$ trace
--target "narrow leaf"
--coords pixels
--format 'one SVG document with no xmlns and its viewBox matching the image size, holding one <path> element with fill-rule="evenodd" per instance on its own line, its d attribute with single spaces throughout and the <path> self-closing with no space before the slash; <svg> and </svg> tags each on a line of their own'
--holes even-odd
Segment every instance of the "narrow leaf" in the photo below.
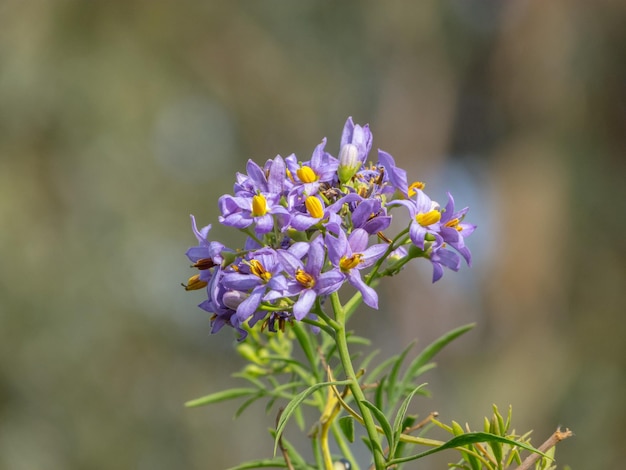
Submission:
<svg viewBox="0 0 626 470">
<path fill-rule="evenodd" d="M 407 429 L 413 426 L 418 417 L 414 415 L 410 415 L 406 416 L 401 425 L 403 430 Z M 399 441 L 396 447 L 395 456 L 398 457 L 402 456 L 405 449 L 407 445 L 411 445 L 403 441 Z"/>
<path fill-rule="evenodd" d="M 333 385 L 345 385 L 351 382 L 348 380 L 342 380 L 344 381 L 324 382 L 314 384 L 297 395 L 288 403 L 280 417 L 276 430 L 276 434 L 274 446 L 274 455 L 275 455 L 279 439 L 289 418 L 304 400 L 310 395 L 319 389 Z"/>
<path fill-rule="evenodd" d="M 443 335 L 429 345 L 411 362 L 403 379 L 403 385 L 413 382 L 415 378 L 419 375 L 420 368 L 425 365 L 443 348 L 452 341 L 473 328 L 476 325 L 472 323 L 453 330 Z"/>
<path fill-rule="evenodd" d="M 440 452 L 447 449 L 462 447 L 470 444 L 490 442 L 498 442 L 521 448 L 547 457 L 546 454 L 525 443 L 516 441 L 500 436 L 488 433 L 478 432 L 473 433 L 467 433 L 453 438 L 442 445 L 424 452 L 412 456 L 393 459 L 387 462 L 389 466 L 405 462 L 419 459 L 432 454 Z M 458 450 L 463 451 L 463 448 Z"/>
<path fill-rule="evenodd" d="M 228 470 L 245 470 L 263 468 L 287 468 L 284 458 L 275 458 L 273 459 L 265 459 L 247 462 L 234 467 L 229 468 Z"/>
<path fill-rule="evenodd" d="M 389 376 L 387 382 L 387 388 L 388 406 L 391 408 L 395 406 L 395 392 L 397 388 L 396 382 L 401 367 L 408 353 L 414 346 L 416 342 L 412 342 L 400 355 L 398 355 L 396 360 L 393 365 Z"/>
<path fill-rule="evenodd" d="M 390 444 L 390 451 L 389 456 L 391 457 L 395 456 L 395 453 L 400 436 L 404 430 L 405 426 L 404 423 L 409 404 L 413 397 L 420 389 L 427 384 L 424 383 L 415 388 L 405 399 L 399 408 L 396 414 L 393 425 L 394 433 L 393 445 Z"/>
<path fill-rule="evenodd" d="M 318 358 L 314 344 L 310 335 L 298 322 L 294 322 L 292 330 L 294 331 L 297 339 L 301 346 L 310 365 L 310 370 L 316 378 L 318 382 L 321 380 L 321 376 L 319 372 L 318 362 Z"/>
<path fill-rule="evenodd" d="M 244 396 L 258 393 L 258 389 L 248 388 L 235 388 L 215 393 L 196 399 L 185 402 L 185 407 L 197 407 L 228 400 Z"/>
<path fill-rule="evenodd" d="M 386 380 L 386 376 L 384 376 L 379 382 L 375 390 L 374 402 L 375 404 L 379 409 L 383 409 L 384 399 L 383 395 L 385 387 Z"/>
<path fill-rule="evenodd" d="M 367 378 L 369 382 L 374 382 L 381 373 L 387 370 L 392 362 L 397 359 L 397 356 L 392 356 L 384 361 L 380 364 L 374 368 Z"/>
<path fill-rule="evenodd" d="M 393 432 L 390 424 L 383 412 L 370 402 L 366 400 L 361 401 L 361 403 L 370 409 L 370 410 L 376 419 L 379 423 L 387 440 L 389 446 L 392 446 L 393 442 Z M 374 444 L 381 445 L 378 442 Z M 382 447 L 380 450 L 382 451 Z"/>
<path fill-rule="evenodd" d="M 260 393 L 248 399 L 236 410 L 235 414 L 235 418 L 237 418 L 253 403 L 257 400 L 261 398 L 262 395 Z"/>
</svg>

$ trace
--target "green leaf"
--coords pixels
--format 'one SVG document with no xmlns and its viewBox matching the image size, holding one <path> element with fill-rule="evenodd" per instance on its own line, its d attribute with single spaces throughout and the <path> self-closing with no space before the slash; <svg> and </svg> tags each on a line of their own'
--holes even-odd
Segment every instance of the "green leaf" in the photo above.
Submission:
<svg viewBox="0 0 626 470">
<path fill-rule="evenodd" d="M 392 356 L 384 361 L 373 369 L 371 373 L 369 374 L 367 378 L 370 383 L 375 381 L 378 376 L 389 367 L 392 362 L 397 359 L 397 356 Z"/>
<path fill-rule="evenodd" d="M 370 410 L 380 425 L 387 440 L 389 446 L 392 446 L 394 437 L 392 429 L 390 424 L 383 412 L 372 403 L 366 400 L 361 401 L 361 403 L 370 409 Z M 380 442 L 376 442 L 377 445 L 380 446 Z M 380 448 L 381 453 L 384 451 Z"/>
<path fill-rule="evenodd" d="M 494 442 L 494 441 L 522 448 L 531 452 L 537 453 L 545 457 L 546 454 L 525 443 L 488 433 L 480 432 L 474 433 L 468 433 L 454 437 L 449 441 L 437 447 L 413 456 L 398 458 L 393 459 L 387 462 L 388 466 L 419 459 L 447 449 L 455 448 L 477 443 Z"/>
<path fill-rule="evenodd" d="M 369 339 L 348 333 L 347 339 L 347 343 L 350 344 L 358 344 L 368 346 L 371 344 L 371 340 L 369 340 Z"/>
<path fill-rule="evenodd" d="M 415 423 L 417 419 L 417 415 L 407 415 L 401 425 L 403 430 L 412 427 Z M 407 443 L 403 441 L 399 441 L 396 447 L 395 456 L 399 457 L 403 455 L 404 449 L 409 445 L 413 445 Z"/>
<path fill-rule="evenodd" d="M 283 437 L 281 440 L 282 447 L 286 450 L 290 457 L 291 461 L 295 468 L 300 469 L 308 469 L 313 468 L 307 464 L 303 458 L 289 441 Z M 270 428 L 269 431 L 272 437 L 275 438 L 275 430 Z M 282 459 L 279 456 L 278 459 Z"/>
<path fill-rule="evenodd" d="M 248 395 L 252 395 L 258 393 L 258 389 L 248 388 L 234 388 L 227 390 L 214 393 L 197 399 L 191 400 L 185 403 L 185 407 L 197 407 L 228 400 Z"/>
<path fill-rule="evenodd" d="M 234 467 L 229 468 L 228 470 L 245 470 L 263 468 L 287 468 L 287 466 L 284 459 L 282 458 L 265 459 L 247 462 Z"/>
<path fill-rule="evenodd" d="M 412 391 L 410 393 L 405 399 L 399 408 L 396 414 L 394 421 L 393 427 L 394 433 L 393 440 L 393 444 L 390 444 L 390 449 L 389 456 L 394 457 L 395 455 L 400 436 L 405 428 L 404 421 L 405 423 L 405 418 L 410 402 L 415 394 L 423 387 L 427 384 L 421 384 Z"/>
<path fill-rule="evenodd" d="M 375 405 L 380 409 L 383 409 L 384 399 L 383 400 L 383 395 L 385 387 L 386 380 L 386 376 L 384 376 L 379 382 L 375 390 L 374 401 Z"/>
<path fill-rule="evenodd" d="M 275 455 L 279 439 L 289 418 L 304 400 L 310 395 L 319 389 L 333 385 L 346 385 L 350 383 L 350 380 L 342 380 L 344 381 L 327 382 L 323 382 L 312 385 L 294 397 L 287 405 L 283 411 L 276 428 L 276 435 L 274 445 L 274 455 Z"/>
<path fill-rule="evenodd" d="M 254 402 L 262 397 L 262 393 L 261 395 L 260 393 L 255 396 L 253 396 L 247 400 L 241 405 L 239 407 L 236 411 L 235 414 L 235 418 L 237 418 Z"/>
<path fill-rule="evenodd" d="M 355 438 L 354 429 L 354 419 L 350 416 L 344 416 L 338 420 L 338 424 L 344 435 L 350 443 L 353 443 Z"/>
<path fill-rule="evenodd" d="M 387 381 L 387 388 L 388 406 L 392 409 L 395 405 L 395 399 L 396 401 L 395 393 L 397 386 L 396 382 L 401 366 L 409 351 L 415 346 L 415 342 L 410 343 L 401 354 L 397 356 Z"/>
<path fill-rule="evenodd" d="M 373 359 L 380 351 L 381 350 L 375 350 L 366 356 L 359 366 L 359 369 L 367 370 L 369 364 Z"/>
<path fill-rule="evenodd" d="M 411 362 L 403 379 L 403 386 L 413 382 L 416 377 L 418 377 L 422 367 L 426 365 L 436 354 L 448 344 L 455 339 L 473 328 L 476 324 L 472 323 L 455 329 L 443 335 L 429 345 Z"/>
<path fill-rule="evenodd" d="M 315 346 L 309 332 L 302 327 L 298 322 L 294 322 L 292 330 L 294 331 L 297 339 L 301 346 L 310 366 L 310 370 L 318 382 L 321 380 L 318 363 L 318 358 Z"/>
</svg>

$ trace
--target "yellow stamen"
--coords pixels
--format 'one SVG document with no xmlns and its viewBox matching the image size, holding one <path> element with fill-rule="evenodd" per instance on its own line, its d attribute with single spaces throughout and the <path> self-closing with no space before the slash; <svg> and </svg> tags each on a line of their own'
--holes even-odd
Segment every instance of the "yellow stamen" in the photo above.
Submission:
<svg viewBox="0 0 626 470">
<path fill-rule="evenodd" d="M 460 220 L 458 218 L 454 218 L 447 222 L 445 224 L 446 227 L 453 228 L 460 232 L 463 230 L 459 225 Z"/>
<path fill-rule="evenodd" d="M 207 286 L 209 284 L 205 281 L 201 280 L 199 274 L 195 274 L 197 275 L 191 276 L 188 280 L 188 281 L 187 285 L 183 284 L 183 288 L 184 287 L 186 291 L 194 290 L 198 290 L 203 288 Z"/>
<path fill-rule="evenodd" d="M 266 198 L 261 194 L 259 194 L 252 197 L 252 217 L 259 217 L 265 215 L 268 211 Z"/>
<path fill-rule="evenodd" d="M 295 275 L 295 279 L 304 287 L 308 289 L 313 288 L 315 285 L 315 280 L 311 275 L 300 269 L 298 269 Z"/>
<path fill-rule="evenodd" d="M 416 181 L 411 184 L 408 188 L 408 195 L 411 197 L 415 195 L 417 189 L 422 190 L 426 187 L 424 182 Z"/>
<path fill-rule="evenodd" d="M 317 181 L 318 177 L 316 173 L 309 166 L 303 166 L 296 171 L 296 172 L 299 179 L 304 183 L 311 183 Z"/>
<path fill-rule="evenodd" d="M 310 215 L 315 218 L 322 218 L 324 214 L 323 207 L 321 202 L 318 197 L 312 196 L 308 196 L 305 201 L 305 206 Z"/>
<path fill-rule="evenodd" d="M 340 260 L 340 268 L 344 271 L 348 271 L 356 267 L 361 262 L 362 254 L 358 253 L 353 255 L 350 257 L 342 257 Z"/>
<path fill-rule="evenodd" d="M 432 210 L 425 213 L 419 213 L 415 218 L 420 225 L 425 227 L 433 224 L 437 222 L 441 219 L 441 213 L 437 210 Z"/>
<path fill-rule="evenodd" d="M 271 272 L 266 271 L 262 264 L 257 260 L 251 260 L 249 263 L 251 273 L 262 279 L 262 280 L 266 282 L 270 280 L 272 276 Z"/>
</svg>

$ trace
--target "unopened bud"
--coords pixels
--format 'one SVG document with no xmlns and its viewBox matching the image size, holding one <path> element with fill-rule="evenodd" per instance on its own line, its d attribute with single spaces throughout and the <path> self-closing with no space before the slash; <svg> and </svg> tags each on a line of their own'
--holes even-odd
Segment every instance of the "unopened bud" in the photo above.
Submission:
<svg viewBox="0 0 626 470">
<path fill-rule="evenodd" d="M 361 166 L 361 162 L 359 160 L 359 155 L 358 148 L 353 144 L 345 144 L 340 151 L 338 173 L 339 178 L 341 183 L 345 184 L 354 176 Z"/>
<path fill-rule="evenodd" d="M 248 294 L 244 293 L 240 291 L 233 290 L 233 291 L 226 291 L 222 297 L 222 303 L 227 307 L 235 311 L 241 303 L 248 297 Z"/>
</svg>

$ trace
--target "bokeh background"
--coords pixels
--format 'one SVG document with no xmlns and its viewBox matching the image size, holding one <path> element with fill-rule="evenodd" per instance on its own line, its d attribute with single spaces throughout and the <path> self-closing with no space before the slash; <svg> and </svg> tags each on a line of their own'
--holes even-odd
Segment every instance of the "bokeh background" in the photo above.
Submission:
<svg viewBox="0 0 626 470">
<path fill-rule="evenodd" d="M 375 146 L 390 152 L 413 180 L 426 180 L 429 193 L 442 201 L 449 189 L 480 227 L 470 240 L 475 266 L 430 285 L 430 266 L 417 265 L 381 285 L 381 311 L 362 310 L 353 326 L 362 335 L 372 335 L 385 354 L 396 353 L 416 337 L 422 346 L 451 328 L 473 321 L 479 326 L 438 356 L 439 367 L 426 377 L 434 396 L 415 403 L 423 414 L 436 409 L 444 421 L 455 419 L 479 427 L 495 402 L 504 410 L 512 403 L 517 430 L 534 429 L 534 443 L 540 444 L 559 424 L 574 429 L 576 436 L 558 447 L 559 462 L 578 469 L 622 467 L 626 425 L 626 247 L 624 234 L 626 217 L 626 4 L 612 1 L 425 1 L 414 7 L 404 2 L 161 2 L 127 1 L 3 1 L 0 9 L 0 469 L 221 469 L 250 458 L 271 456 L 272 442 L 266 430 L 275 420 L 259 407 L 233 422 L 236 403 L 193 410 L 183 409 L 182 402 L 239 383 L 229 376 L 243 365 L 233 351 L 234 333 L 209 336 L 209 316 L 196 307 L 203 294 L 184 292 L 179 283 L 192 274 L 183 252 L 194 243 L 188 216 L 193 212 L 202 224 L 217 223 L 217 197 L 232 190 L 233 177 L 249 157 L 259 161 L 294 152 L 304 160 L 324 135 L 330 151 L 337 154 L 342 126 L 348 116 L 372 126 Z M 231 234 L 216 226 L 211 234 L 226 243 Z M 445 468 L 442 461 L 422 462 L 418 468 Z"/>
</svg>

